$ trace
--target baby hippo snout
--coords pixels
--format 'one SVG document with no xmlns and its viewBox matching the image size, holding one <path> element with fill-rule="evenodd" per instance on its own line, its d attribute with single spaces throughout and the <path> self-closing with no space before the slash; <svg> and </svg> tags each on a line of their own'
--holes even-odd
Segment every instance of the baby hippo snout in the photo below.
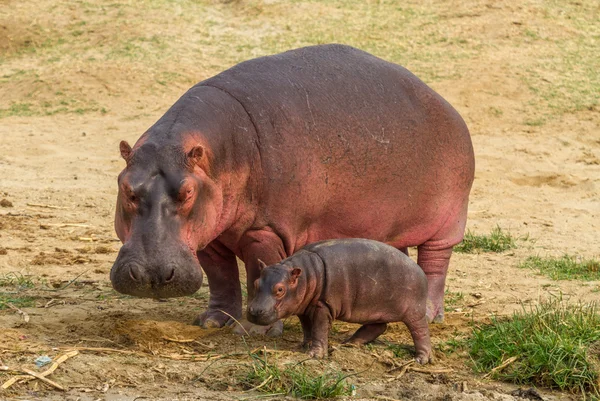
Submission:
<svg viewBox="0 0 600 401">
<path fill-rule="evenodd" d="M 276 312 L 273 307 L 266 307 L 260 304 L 260 300 L 254 299 L 256 300 L 251 301 L 247 309 L 247 319 L 252 323 L 260 325 L 269 325 L 273 323 L 278 320 Z"/>
</svg>

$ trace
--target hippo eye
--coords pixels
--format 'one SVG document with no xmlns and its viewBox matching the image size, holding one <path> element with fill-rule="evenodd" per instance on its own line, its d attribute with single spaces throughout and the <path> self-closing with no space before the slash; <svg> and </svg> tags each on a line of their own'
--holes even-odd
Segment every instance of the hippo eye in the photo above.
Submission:
<svg viewBox="0 0 600 401">
<path fill-rule="evenodd" d="M 194 186 L 189 183 L 184 182 L 179 191 L 179 201 L 181 202 L 185 202 L 192 197 L 192 196 L 194 192 Z"/>
<path fill-rule="evenodd" d="M 284 292 L 285 292 L 285 290 L 283 286 L 277 286 L 275 290 L 276 296 L 283 296 Z"/>
</svg>

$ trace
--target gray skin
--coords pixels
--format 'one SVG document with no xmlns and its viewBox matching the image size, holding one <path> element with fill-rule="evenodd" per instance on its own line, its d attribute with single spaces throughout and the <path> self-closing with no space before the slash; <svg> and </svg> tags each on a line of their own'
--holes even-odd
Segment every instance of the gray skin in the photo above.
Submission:
<svg viewBox="0 0 600 401">
<path fill-rule="evenodd" d="M 421 268 L 404 253 L 384 243 L 363 239 L 344 239 L 317 242 L 306 246 L 290 257 L 277 264 L 267 267 L 262 261 L 260 277 L 254 282 L 255 296 L 248 306 L 247 317 L 250 322 L 260 325 L 268 325 L 292 315 L 298 315 L 304 334 L 303 346 L 309 346 L 308 356 L 321 358 L 327 355 L 329 331 L 333 320 L 364 324 L 345 342 L 360 345 L 373 341 L 386 330 L 387 322 L 404 322 L 409 329 L 415 345 L 417 362 L 424 365 L 431 359 L 431 346 L 426 314 L 426 307 L 428 290 L 426 277 Z"/>
</svg>

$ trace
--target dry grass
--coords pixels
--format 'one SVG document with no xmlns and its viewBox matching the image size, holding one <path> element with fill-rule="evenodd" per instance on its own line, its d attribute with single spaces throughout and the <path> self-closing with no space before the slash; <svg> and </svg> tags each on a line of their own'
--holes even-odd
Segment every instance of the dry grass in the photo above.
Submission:
<svg viewBox="0 0 600 401">
<path fill-rule="evenodd" d="M 0 16 L 1 33 L 0 42 L 0 117 L 15 115 L 52 115 L 58 113 L 122 113 L 123 108 L 134 115 L 149 111 L 151 102 L 136 104 L 137 95 L 156 99 L 162 105 L 168 104 L 190 85 L 242 60 L 311 44 L 334 42 L 347 43 L 408 67 L 430 84 L 452 81 L 457 83 L 470 81 L 491 64 L 503 74 L 520 80 L 527 103 L 513 106 L 521 112 L 524 107 L 529 113 L 523 124 L 542 125 L 556 113 L 597 108 L 600 89 L 599 64 L 594 51 L 600 28 L 594 21 L 597 11 L 591 3 L 581 2 L 565 6 L 560 2 L 531 1 L 517 10 L 509 4 L 487 5 L 475 0 L 455 4 L 449 1 L 435 3 L 378 1 L 287 2 L 250 0 L 233 2 L 185 1 L 174 4 L 164 0 L 140 2 L 11 2 L 11 12 Z M 492 103 L 488 111 L 493 116 L 501 116 L 506 112 Z M 499 84 L 489 98 L 508 95 Z"/>
</svg>

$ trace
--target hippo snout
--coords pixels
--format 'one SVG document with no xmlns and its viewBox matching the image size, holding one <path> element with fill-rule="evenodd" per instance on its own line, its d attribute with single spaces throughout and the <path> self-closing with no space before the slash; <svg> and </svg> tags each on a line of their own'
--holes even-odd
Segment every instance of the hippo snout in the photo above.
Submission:
<svg viewBox="0 0 600 401">
<path fill-rule="evenodd" d="M 275 310 L 267 308 L 262 307 L 251 302 L 248 307 L 247 312 L 247 318 L 249 322 L 260 325 L 268 325 L 273 323 L 278 320 Z"/>
<path fill-rule="evenodd" d="M 194 294 L 202 285 L 202 275 L 201 268 L 196 258 L 183 252 L 176 252 L 170 255 L 169 260 L 154 260 L 150 262 L 145 258 L 135 253 L 128 246 L 123 246 L 112 268 L 110 277 L 115 290 L 121 293 L 138 297 L 161 298 L 179 297 Z"/>
</svg>

